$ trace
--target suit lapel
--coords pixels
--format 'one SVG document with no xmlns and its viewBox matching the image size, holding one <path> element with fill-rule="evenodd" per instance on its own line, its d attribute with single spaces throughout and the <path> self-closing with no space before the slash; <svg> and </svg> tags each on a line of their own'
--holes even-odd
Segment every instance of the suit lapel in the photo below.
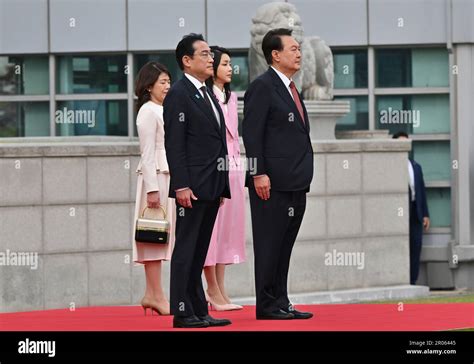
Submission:
<svg viewBox="0 0 474 364">
<path fill-rule="evenodd" d="M 303 101 L 302 95 L 300 93 L 300 98 L 302 105 L 305 117 L 305 121 L 304 125 L 308 133 L 310 132 L 310 128 L 309 117 L 307 113 L 307 111 L 305 105 Z"/>
<path fill-rule="evenodd" d="M 299 123 L 301 128 L 307 132 L 309 131 L 308 126 L 308 119 L 306 109 L 304 104 L 302 101 L 301 95 L 299 93 L 300 100 L 302 104 L 304 113 L 306 120 L 304 120 L 304 125 L 299 112 L 293 99 L 290 95 L 285 85 L 277 73 L 270 67 L 268 71 L 272 78 L 277 92 L 288 105 L 292 110 L 294 115 L 299 119 L 300 119 Z"/>
<path fill-rule="evenodd" d="M 229 125 L 227 121 L 226 122 L 226 128 L 229 132 L 230 135 L 234 138 L 236 138 L 235 127 L 235 125 Z"/>
<path fill-rule="evenodd" d="M 236 137 L 236 133 L 237 127 L 235 124 L 235 119 L 233 115 L 235 104 L 233 101 L 232 95 L 231 97 L 227 103 L 228 113 L 228 117 L 225 121 L 226 126 L 226 130 L 229 131 L 230 135 L 234 138 Z M 222 112 L 224 109 L 224 104 L 217 99 L 218 103 L 221 107 Z"/>
<path fill-rule="evenodd" d="M 192 84 L 192 82 L 187 79 L 184 75 L 182 79 L 188 90 L 189 96 L 193 101 L 201 110 L 206 116 L 206 118 L 213 126 L 220 133 L 219 125 L 215 117 L 213 110 L 210 110 L 202 96 L 200 91 Z M 220 115 L 223 114 L 219 106 L 217 109 Z M 211 95 L 210 99 L 212 100 L 213 98 Z M 223 118 L 221 115 L 221 120 Z"/>
</svg>

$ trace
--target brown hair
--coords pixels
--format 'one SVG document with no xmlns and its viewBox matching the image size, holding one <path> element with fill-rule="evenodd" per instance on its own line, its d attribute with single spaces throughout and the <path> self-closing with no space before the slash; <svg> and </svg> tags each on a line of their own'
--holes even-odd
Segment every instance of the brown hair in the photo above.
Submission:
<svg viewBox="0 0 474 364">
<path fill-rule="evenodd" d="M 146 102 L 150 101 L 151 97 L 150 93 L 148 89 L 153 86 L 158 79 L 161 74 L 165 73 L 171 78 L 170 72 L 168 70 L 165 65 L 153 61 L 149 61 L 139 70 L 136 82 L 135 93 L 138 99 L 136 102 L 136 113 Z"/>
</svg>

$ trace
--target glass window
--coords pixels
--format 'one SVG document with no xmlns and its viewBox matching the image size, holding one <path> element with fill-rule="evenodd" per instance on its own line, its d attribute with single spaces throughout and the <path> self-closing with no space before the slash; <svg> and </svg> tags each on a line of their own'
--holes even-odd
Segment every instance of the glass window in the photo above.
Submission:
<svg viewBox="0 0 474 364">
<path fill-rule="evenodd" d="M 367 88 L 368 84 L 368 71 L 367 50 L 333 50 L 334 66 L 334 88 Z"/>
<path fill-rule="evenodd" d="M 419 49 L 379 49 L 375 51 L 376 61 L 376 87 L 445 87 L 449 86 L 449 66 L 448 53 L 446 49 L 434 48 L 423 48 Z"/>
<path fill-rule="evenodd" d="M 133 136 L 138 137 L 138 134 L 136 122 L 134 122 L 133 125 Z M 134 113 L 134 120 L 136 120 L 136 113 Z"/>
<path fill-rule="evenodd" d="M 449 95 L 441 94 L 434 94 L 432 95 L 405 95 L 377 96 L 376 101 L 377 108 L 376 123 L 377 129 L 388 129 L 390 134 L 400 131 L 404 131 L 410 134 L 435 133 L 450 133 Z"/>
<path fill-rule="evenodd" d="M 338 120 L 336 126 L 336 130 L 368 130 L 368 96 L 336 96 L 335 99 L 338 100 L 348 100 L 350 103 L 350 113 L 339 119 Z"/>
<path fill-rule="evenodd" d="M 61 94 L 104 93 L 118 93 L 127 92 L 126 55 L 98 55 L 94 56 L 80 55 L 74 55 L 72 56 L 58 56 L 56 61 L 57 83 L 57 93 Z"/>
<path fill-rule="evenodd" d="M 414 111 L 419 111 L 420 117 L 420 122 L 418 127 L 413 127 L 413 134 L 446 133 L 450 133 L 450 119 L 449 96 L 448 94 L 434 94 L 432 95 L 415 95 L 411 96 L 411 105 Z"/>
<path fill-rule="evenodd" d="M 107 135 L 128 136 L 127 109 L 127 100 L 81 100 L 79 101 L 68 101 L 58 102 L 55 114 L 56 131 L 58 136 L 91 135 Z"/>
<path fill-rule="evenodd" d="M 19 137 L 42 136 L 50 136 L 50 123 L 49 102 L 0 102 L 0 137 Z"/>
<path fill-rule="evenodd" d="M 412 79 L 413 87 L 449 87 L 449 61 L 447 49 L 412 49 Z"/>
<path fill-rule="evenodd" d="M 451 194 L 449 188 L 428 188 L 426 192 L 428 208 L 430 215 L 430 221 L 432 227 L 450 227 L 451 223 Z"/>
<path fill-rule="evenodd" d="M 408 87 L 412 85 L 411 76 L 411 66 L 410 57 L 411 53 L 410 49 L 380 49 L 375 51 L 376 61 L 376 87 Z"/>
<path fill-rule="evenodd" d="M 449 141 L 412 141 L 412 152 L 413 158 L 422 166 L 425 181 L 447 181 L 451 180 L 451 166 L 452 166 L 450 154 L 450 145 Z"/>
<path fill-rule="evenodd" d="M 233 71 L 231 86 L 231 91 L 244 91 L 248 88 L 249 82 L 249 77 L 248 52 L 231 52 L 232 56 L 231 60 Z"/>
<path fill-rule="evenodd" d="M 44 95 L 49 94 L 49 64 L 47 56 L 0 56 L 0 95 Z"/>
</svg>

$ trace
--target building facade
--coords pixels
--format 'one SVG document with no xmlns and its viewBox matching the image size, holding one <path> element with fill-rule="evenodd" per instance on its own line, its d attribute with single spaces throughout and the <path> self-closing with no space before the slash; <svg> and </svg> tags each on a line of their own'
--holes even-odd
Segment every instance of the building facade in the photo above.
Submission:
<svg viewBox="0 0 474 364">
<path fill-rule="evenodd" d="M 318 35 L 328 43 L 334 54 L 335 98 L 351 101 L 351 111 L 336 127 L 340 130 L 373 130 L 406 131 L 413 141 L 411 155 L 424 169 L 432 227 L 424 237 L 420 282 L 435 288 L 472 287 L 474 267 L 474 0 L 295 0 L 290 2 L 295 5 L 302 20 L 305 35 Z M 232 51 L 234 72 L 232 89 L 242 96 L 249 82 L 248 59 L 251 19 L 258 7 L 269 1 L 253 0 L 0 0 L 0 142 L 32 137 L 104 136 L 136 137 L 134 103 L 134 79 L 141 66 L 150 60 L 157 60 L 168 66 L 174 80 L 181 76 L 174 57 L 174 48 L 183 35 L 192 32 L 202 33 L 210 44 L 224 46 Z"/>
</svg>

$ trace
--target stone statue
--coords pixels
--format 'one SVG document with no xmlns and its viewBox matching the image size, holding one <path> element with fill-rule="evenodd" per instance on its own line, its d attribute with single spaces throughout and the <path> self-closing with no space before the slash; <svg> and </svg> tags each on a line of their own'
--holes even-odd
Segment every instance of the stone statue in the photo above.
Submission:
<svg viewBox="0 0 474 364">
<path fill-rule="evenodd" d="M 277 28 L 288 28 L 293 30 L 292 36 L 301 44 L 302 59 L 301 69 L 293 78 L 296 85 L 303 95 L 306 100 L 333 100 L 333 81 L 334 77 L 332 52 L 325 42 L 317 36 L 307 37 L 303 37 L 303 29 L 301 19 L 297 13 L 296 8 L 292 3 L 268 3 L 258 8 L 256 14 L 252 19 L 251 36 L 251 42 L 249 53 L 250 81 L 252 81 L 259 75 L 266 71 L 268 67 L 261 48 L 262 41 L 264 36 L 269 30 Z"/>
</svg>

